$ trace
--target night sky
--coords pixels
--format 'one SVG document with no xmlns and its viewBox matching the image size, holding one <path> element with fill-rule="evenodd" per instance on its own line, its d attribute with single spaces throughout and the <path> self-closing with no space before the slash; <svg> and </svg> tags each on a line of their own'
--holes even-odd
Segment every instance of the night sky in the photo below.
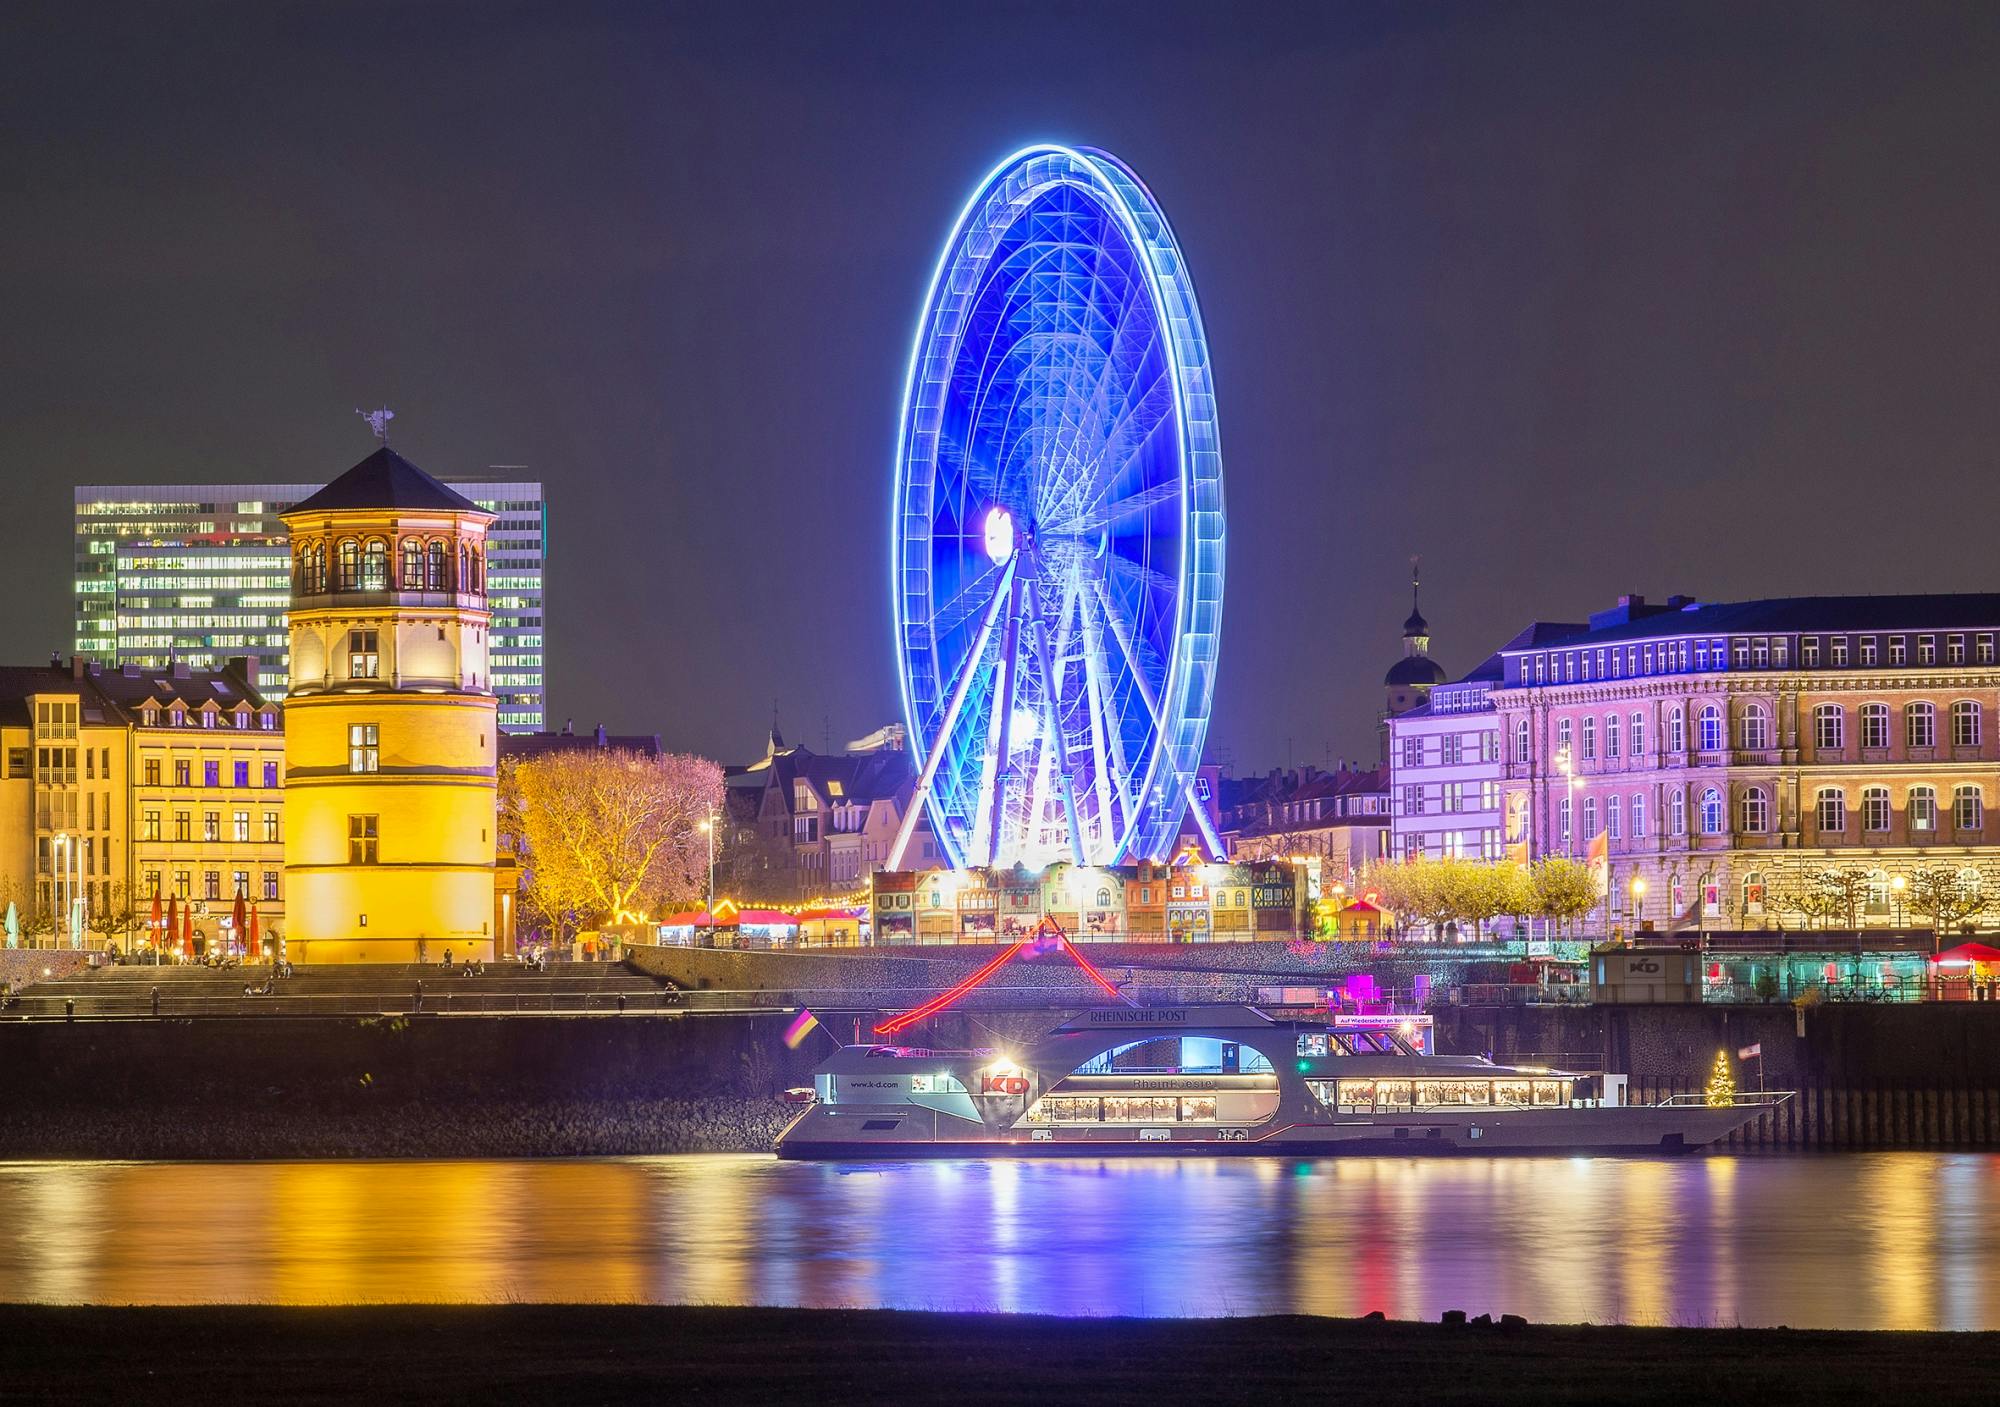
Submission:
<svg viewBox="0 0 2000 1407">
<path fill-rule="evenodd" d="M 326 480 L 373 448 L 354 406 L 391 405 L 395 446 L 440 475 L 520 464 L 548 483 L 550 711 L 739 761 L 759 753 L 773 698 L 793 741 L 842 743 L 896 716 L 885 551 L 896 415 L 910 331 L 937 248 L 973 182 L 1007 151 L 1036 138 L 1107 147 L 1137 169 L 1173 220 L 1199 290 L 1217 374 L 1230 530 L 1223 659 L 1210 751 L 1239 770 L 1374 754 L 1381 674 L 1399 653 L 1409 556 L 1421 553 L 1437 655 L 1456 676 L 1531 618 L 1575 619 L 1626 591 L 1705 596 L 1991 589 L 2000 492 L 2000 7 L 1989 5 L 999 5 L 116 5 L 68 3 L 0 10 L 0 590 L 0 658 L 29 663 L 70 642 L 70 490 L 76 481 Z"/>
</svg>

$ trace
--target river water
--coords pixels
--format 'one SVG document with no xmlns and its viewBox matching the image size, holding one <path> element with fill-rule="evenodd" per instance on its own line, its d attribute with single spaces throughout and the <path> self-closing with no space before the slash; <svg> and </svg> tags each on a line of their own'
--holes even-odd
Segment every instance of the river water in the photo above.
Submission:
<svg viewBox="0 0 2000 1407">
<path fill-rule="evenodd" d="M 1218 1315 L 1286 1312 L 1433 1319 L 1446 1308 L 1523 1314 L 1535 1321 L 2000 1330 L 2000 1155 L 1885 1153 L 1678 1159 L 1144 1159 L 797 1164 L 754 1155 L 562 1161 L 171 1163 L 0 1163 L 0 1300 L 109 1303 L 465 1301 L 625 1301 L 1001 1310 L 1079 1315 Z"/>
</svg>

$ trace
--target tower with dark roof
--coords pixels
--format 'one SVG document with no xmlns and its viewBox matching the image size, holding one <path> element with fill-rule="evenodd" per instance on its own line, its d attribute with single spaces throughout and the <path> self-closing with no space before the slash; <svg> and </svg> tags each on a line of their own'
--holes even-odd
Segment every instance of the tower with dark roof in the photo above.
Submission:
<svg viewBox="0 0 2000 1407">
<path fill-rule="evenodd" d="M 444 955 L 493 957 L 507 950 L 495 890 L 496 706 L 488 665 L 490 616 L 485 587 L 488 513 L 385 446 L 282 515 L 290 538 L 293 583 L 286 744 L 286 871 L 292 957 L 305 962 L 434 960 Z"/>
<path fill-rule="evenodd" d="M 1432 687 L 1446 681 L 1446 672 L 1430 655 L 1430 631 L 1419 605 L 1420 577 L 1418 563 L 1412 559 L 1412 610 L 1403 628 L 1404 654 L 1385 674 L 1385 709 L 1378 724 L 1383 762 L 1387 763 L 1390 731 L 1387 720 L 1426 704 Z"/>
</svg>

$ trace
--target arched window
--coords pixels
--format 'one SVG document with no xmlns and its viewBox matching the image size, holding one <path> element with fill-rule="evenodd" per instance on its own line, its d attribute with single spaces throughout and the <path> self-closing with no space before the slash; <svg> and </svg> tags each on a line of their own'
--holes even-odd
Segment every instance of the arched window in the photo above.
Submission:
<svg viewBox="0 0 2000 1407">
<path fill-rule="evenodd" d="M 1646 733 L 1644 712 L 1634 711 L 1630 719 L 1630 754 L 1635 757 L 1641 756 L 1645 751 Z"/>
<path fill-rule="evenodd" d="M 1677 787 L 1668 792 L 1669 827 L 1671 835 L 1678 836 L 1686 834 L 1685 794 Z"/>
<path fill-rule="evenodd" d="M 1844 748 L 1844 711 L 1838 704 L 1817 704 L 1813 712 L 1814 746 L 1817 751 L 1837 751 Z"/>
<path fill-rule="evenodd" d="M 1952 727 L 1952 745 L 1956 748 L 1971 748 L 1980 746 L 1982 739 L 1982 717 L 1979 703 L 1969 700 L 1962 700 L 1953 703 L 1951 711 Z"/>
<path fill-rule="evenodd" d="M 360 572 L 360 545 L 355 539 L 343 539 L 338 546 L 336 589 L 340 591 L 351 591 L 357 588 Z"/>
<path fill-rule="evenodd" d="M 1605 828 L 1608 840 L 1615 843 L 1622 841 L 1622 805 L 1621 798 L 1615 795 L 1606 799 Z"/>
<path fill-rule="evenodd" d="M 1721 710 L 1714 703 L 1702 706 L 1698 716 L 1698 740 L 1699 750 L 1704 752 L 1721 751 L 1725 746 L 1723 723 Z"/>
<path fill-rule="evenodd" d="M 1771 716 L 1762 705 L 1753 703 L 1747 706 L 1742 716 L 1740 728 L 1743 749 L 1755 751 L 1771 748 Z"/>
<path fill-rule="evenodd" d="M 1686 733 L 1684 711 L 1677 705 L 1668 712 L 1666 745 L 1669 752 L 1678 754 L 1686 752 Z"/>
<path fill-rule="evenodd" d="M 1110 890 L 1101 887 L 1097 892 L 1095 903 L 1098 908 L 1108 908 L 1111 903 Z"/>
<path fill-rule="evenodd" d="M 400 544 L 400 580 L 402 590 L 414 591 L 423 589 L 423 542 L 415 537 L 405 537 Z"/>
<path fill-rule="evenodd" d="M 1596 756 L 1597 732 L 1597 719 L 1593 716 L 1587 716 L 1582 719 L 1581 728 L 1581 757 L 1585 760 L 1593 760 Z"/>
<path fill-rule="evenodd" d="M 1711 787 L 1702 792 L 1700 800 L 1699 817 L 1701 833 L 1705 835 L 1720 835 L 1724 828 L 1724 812 L 1722 796 L 1719 789 Z"/>
<path fill-rule="evenodd" d="M 1905 711 L 1906 733 L 1906 745 L 1911 748 L 1929 748 L 1936 745 L 1936 710 L 1934 705 L 1923 700 L 1907 704 Z"/>
<path fill-rule="evenodd" d="M 1757 915 L 1763 913 L 1765 892 L 1764 875 L 1759 871 L 1752 871 L 1743 876 L 1741 912 L 1746 915 Z"/>
<path fill-rule="evenodd" d="M 483 553 L 477 549 L 471 549 L 468 554 L 469 572 L 466 590 L 474 594 L 484 594 L 484 560 Z"/>
<path fill-rule="evenodd" d="M 1978 785 L 1965 784 L 1957 787 L 1954 794 L 1954 828 L 1960 832 L 1979 832 L 1983 827 L 1983 796 Z"/>
<path fill-rule="evenodd" d="M 1621 716 L 1615 712 L 1607 715 L 1604 721 L 1604 754 L 1607 759 L 1617 759 L 1621 754 L 1622 737 Z"/>
<path fill-rule="evenodd" d="M 1769 829 L 1769 802 L 1767 793 L 1761 787 L 1752 787 L 1745 790 L 1740 799 L 1740 831 L 1759 835 Z"/>
<path fill-rule="evenodd" d="M 1980 897 L 1983 883 L 1981 873 L 1975 868 L 1968 867 L 1958 870 L 1956 878 L 1957 886 L 1961 894 L 1967 899 L 1976 901 Z"/>
<path fill-rule="evenodd" d="M 447 565 L 446 547 L 442 541 L 433 539 L 427 545 L 425 589 L 431 591 L 442 591 L 446 589 Z"/>
<path fill-rule="evenodd" d="M 387 545 L 382 539 L 371 539 L 365 544 L 361 576 L 361 588 L 366 591 L 386 591 L 389 586 L 389 554 Z"/>
<path fill-rule="evenodd" d="M 1515 729 L 1515 737 L 1514 760 L 1518 763 L 1528 763 L 1531 759 L 1531 733 L 1529 720 L 1523 718 L 1517 722 Z"/>
<path fill-rule="evenodd" d="M 1871 786 L 1862 791 L 1862 829 L 1868 832 L 1885 832 L 1889 830 L 1891 813 L 1889 793 L 1887 787 Z"/>
<path fill-rule="evenodd" d="M 1631 799 L 1631 834 L 1634 841 L 1642 840 L 1646 834 L 1646 802 L 1643 794 L 1635 794 Z"/>
<path fill-rule="evenodd" d="M 326 545 L 322 542 L 315 544 L 312 550 L 313 564 L 312 570 L 313 592 L 317 594 L 325 594 L 328 585 Z"/>
<path fill-rule="evenodd" d="M 1587 797 L 1582 802 L 1582 837 L 1587 840 L 1593 839 L 1598 834 L 1598 806 L 1596 797 Z"/>
<path fill-rule="evenodd" d="M 1909 827 L 1912 832 L 1934 832 L 1937 828 L 1937 795 L 1934 787 L 1927 785 L 1912 786 L 1908 794 L 1907 809 Z"/>
<path fill-rule="evenodd" d="M 1838 788 L 1821 788 L 1816 795 L 1816 820 L 1818 830 L 1822 833 L 1845 833 L 1847 823 L 1844 793 Z"/>
<path fill-rule="evenodd" d="M 1861 731 L 1861 746 L 1865 749 L 1885 749 L 1889 747 L 1889 708 L 1885 703 L 1865 703 L 1860 708 Z"/>
</svg>

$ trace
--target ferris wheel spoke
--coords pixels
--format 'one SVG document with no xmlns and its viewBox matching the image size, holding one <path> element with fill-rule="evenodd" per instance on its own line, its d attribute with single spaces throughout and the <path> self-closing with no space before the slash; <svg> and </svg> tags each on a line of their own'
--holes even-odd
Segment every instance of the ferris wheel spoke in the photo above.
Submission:
<svg viewBox="0 0 2000 1407">
<path fill-rule="evenodd" d="M 989 606 L 997 593 L 997 584 L 1009 570 L 996 562 L 935 610 L 931 627 L 932 642 L 942 639 L 983 608 Z"/>
</svg>

